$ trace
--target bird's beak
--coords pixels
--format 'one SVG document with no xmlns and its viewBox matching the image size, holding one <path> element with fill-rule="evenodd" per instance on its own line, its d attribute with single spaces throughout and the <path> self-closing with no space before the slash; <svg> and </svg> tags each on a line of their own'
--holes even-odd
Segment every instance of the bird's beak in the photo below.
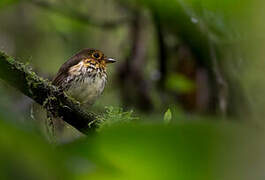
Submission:
<svg viewBox="0 0 265 180">
<path fill-rule="evenodd" d="M 117 61 L 115 59 L 111 58 L 106 58 L 105 62 L 106 60 L 106 63 L 115 63 Z"/>
</svg>

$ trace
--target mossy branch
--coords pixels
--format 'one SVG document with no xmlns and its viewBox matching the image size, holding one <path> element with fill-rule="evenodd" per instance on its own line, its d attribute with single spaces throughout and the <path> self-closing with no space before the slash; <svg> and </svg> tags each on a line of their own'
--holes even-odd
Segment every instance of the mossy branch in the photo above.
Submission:
<svg viewBox="0 0 265 180">
<path fill-rule="evenodd" d="M 74 101 L 56 87 L 51 84 L 48 80 L 45 80 L 37 75 L 27 66 L 17 61 L 13 58 L 8 56 L 4 53 L 0 51 L 0 78 L 10 85 L 14 87 L 27 96 L 32 99 L 36 102 L 44 107 L 47 111 L 51 112 L 54 116 L 58 117 L 62 117 L 63 120 L 74 127 L 81 132 L 87 134 L 92 131 L 96 128 L 96 122 L 98 117 L 93 113 L 83 111 L 80 107 L 78 103 Z"/>
</svg>

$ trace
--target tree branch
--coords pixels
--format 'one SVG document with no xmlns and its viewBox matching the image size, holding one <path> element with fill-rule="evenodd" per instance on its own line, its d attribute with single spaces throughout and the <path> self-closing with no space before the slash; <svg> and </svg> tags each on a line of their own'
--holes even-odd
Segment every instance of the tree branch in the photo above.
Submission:
<svg viewBox="0 0 265 180">
<path fill-rule="evenodd" d="M 79 104 L 67 96 L 64 92 L 60 91 L 57 87 L 53 86 L 48 80 L 45 80 L 34 73 L 30 68 L 23 64 L 6 55 L 0 51 L 0 78 L 10 85 L 14 87 L 27 96 L 32 99 L 39 104 L 43 106 L 46 110 L 50 112 L 56 117 L 60 117 L 66 122 L 74 127 L 82 133 L 87 134 L 95 129 L 96 127 L 97 116 L 93 113 L 85 112 L 80 108 Z"/>
</svg>

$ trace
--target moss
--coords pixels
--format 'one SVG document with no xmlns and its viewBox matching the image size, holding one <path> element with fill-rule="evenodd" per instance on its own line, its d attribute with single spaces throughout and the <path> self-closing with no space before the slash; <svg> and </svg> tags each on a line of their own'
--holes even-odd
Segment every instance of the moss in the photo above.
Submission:
<svg viewBox="0 0 265 180">
<path fill-rule="evenodd" d="M 42 106 L 50 112 L 56 117 L 58 117 L 58 114 L 56 110 L 59 105 L 58 103 L 58 99 L 54 96 L 48 96 L 44 101 L 42 105 Z"/>
<path fill-rule="evenodd" d="M 123 124 L 130 123 L 130 122 L 138 120 L 138 118 L 134 116 L 133 115 L 133 111 L 123 111 L 123 109 L 121 108 L 109 106 L 110 107 L 106 107 L 106 113 L 101 116 L 98 116 L 97 118 L 98 120 L 93 123 L 96 123 L 98 127 L 98 129 L 96 130 L 100 131 L 104 128 L 119 124 Z"/>
<path fill-rule="evenodd" d="M 51 103 L 52 101 L 56 101 L 58 99 L 54 96 L 50 96 L 46 98 L 42 105 L 43 106 L 45 107 Z"/>
<path fill-rule="evenodd" d="M 34 79 L 34 76 L 27 74 L 26 77 L 26 81 L 28 86 L 28 90 L 31 95 L 34 95 L 34 89 L 38 89 L 36 88 L 42 83 L 37 81 Z"/>
<path fill-rule="evenodd" d="M 4 57 L 2 58 L 4 59 L 10 63 L 10 64 L 14 64 L 15 61 L 14 58 L 8 56 L 4 53 L 0 51 L 0 57 Z"/>
<path fill-rule="evenodd" d="M 79 107 L 81 106 L 80 102 L 75 99 L 72 97 L 68 95 L 64 92 L 65 97 L 66 97 L 75 105 Z"/>
<path fill-rule="evenodd" d="M 28 87 L 32 88 L 36 88 L 35 89 L 42 85 L 45 86 L 52 86 L 51 82 L 46 79 L 43 78 L 38 76 L 34 71 L 33 73 L 31 66 L 30 68 L 29 64 L 25 64 L 21 62 L 17 61 L 13 58 L 0 51 L 0 57 L 4 57 L 2 58 L 12 65 L 10 67 L 14 69 L 16 69 L 26 74 L 26 79 Z M 30 90 L 31 92 L 32 94 L 32 90 Z"/>
</svg>

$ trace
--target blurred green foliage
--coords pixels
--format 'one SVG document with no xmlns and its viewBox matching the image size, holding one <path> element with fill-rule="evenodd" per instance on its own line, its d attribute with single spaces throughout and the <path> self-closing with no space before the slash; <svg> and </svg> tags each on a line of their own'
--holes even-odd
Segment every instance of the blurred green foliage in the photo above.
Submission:
<svg viewBox="0 0 265 180">
<path fill-rule="evenodd" d="M 248 177 L 257 177 L 254 179 L 259 179 L 264 176 L 264 145 L 262 142 L 263 133 L 255 132 L 255 128 L 247 128 L 241 125 L 230 123 L 221 123 L 199 122 L 175 124 L 170 126 L 166 126 L 162 124 L 152 125 L 130 124 L 132 125 L 114 125 L 103 129 L 97 134 L 68 143 L 64 145 L 55 146 L 47 142 L 38 133 L 20 128 L 13 124 L 5 123 L 1 117 L 0 126 L 0 163 L 1 179 L 103 179 L 196 179 L 250 179 Z"/>
<path fill-rule="evenodd" d="M 0 8 L 2 8 L 8 5 L 11 5 L 13 3 L 19 2 L 19 0 L 1 0 L 0 4 Z"/>
<path fill-rule="evenodd" d="M 1 179 L 58 179 L 61 177 L 66 180 L 69 177 L 66 169 L 63 164 L 62 160 L 57 153 L 53 147 L 47 144 L 43 137 L 36 133 L 31 130 L 24 129 L 16 126 L 19 124 L 12 124 L 3 120 L 10 121 L 9 119 L 6 119 L 1 116 L 0 127 L 0 154 L 1 164 L 0 162 Z"/>
<path fill-rule="evenodd" d="M 192 92 L 195 90 L 195 86 L 193 82 L 188 79 L 184 76 L 180 74 L 175 74 L 173 75 L 169 75 L 169 76 L 166 82 L 166 85 L 168 89 L 173 91 L 185 93 Z"/>
</svg>

